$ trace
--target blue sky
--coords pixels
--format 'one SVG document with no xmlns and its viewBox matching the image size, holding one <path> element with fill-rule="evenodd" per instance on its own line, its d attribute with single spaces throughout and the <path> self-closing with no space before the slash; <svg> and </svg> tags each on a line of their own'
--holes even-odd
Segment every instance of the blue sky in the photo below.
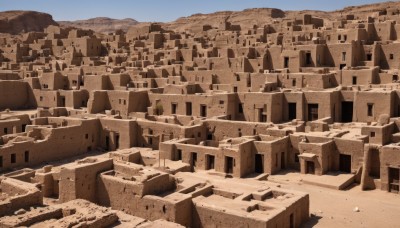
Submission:
<svg viewBox="0 0 400 228">
<path fill-rule="evenodd" d="M 11 10 L 31 10 L 44 12 L 52 14 L 55 20 L 69 20 L 86 19 L 94 17 L 102 16 L 120 19 L 125 18 L 133 18 L 139 21 L 156 21 L 165 22 L 172 21 L 183 16 L 188 16 L 197 13 L 208 13 L 225 10 L 242 10 L 248 8 L 256 8 L 264 7 L 277 8 L 285 10 L 302 10 L 306 9 L 319 10 L 335 10 L 351 5 L 358 5 L 382 2 L 386 0 L 0 0 L 0 11 Z"/>
</svg>

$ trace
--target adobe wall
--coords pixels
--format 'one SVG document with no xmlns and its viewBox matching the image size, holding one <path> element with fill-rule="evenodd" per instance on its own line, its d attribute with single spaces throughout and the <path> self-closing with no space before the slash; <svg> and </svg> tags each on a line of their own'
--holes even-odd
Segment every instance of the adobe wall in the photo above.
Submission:
<svg viewBox="0 0 400 228">
<path fill-rule="evenodd" d="M 289 150 L 289 137 L 281 137 L 283 138 L 274 139 L 270 141 L 254 141 L 254 145 L 256 149 L 256 153 L 260 154 L 264 154 L 264 162 L 263 160 L 264 168 L 264 173 L 274 174 L 282 170 L 282 166 L 285 169 L 293 166 L 294 160 L 294 156 Z M 255 159 L 254 162 L 255 165 Z"/>
<path fill-rule="evenodd" d="M 3 164 L 2 170 L 19 167 L 26 167 L 40 164 L 45 161 L 52 161 L 67 158 L 88 152 L 96 148 L 99 142 L 98 135 L 99 128 L 98 121 L 95 119 L 78 121 L 80 124 L 65 127 L 53 128 L 37 128 L 32 130 L 28 135 L 42 141 L 34 141 L 28 140 L 21 142 L 4 146 L 0 150 L 0 154 L 2 154 Z M 12 164 L 12 154 L 15 154 L 15 162 Z M 63 118 L 53 118 L 53 120 L 63 121 Z M 26 153 L 29 154 L 27 159 Z M 81 134 L 77 134 L 77 132 L 81 132 Z"/>
<path fill-rule="evenodd" d="M 12 213 L 17 210 L 23 208 L 28 208 L 32 206 L 41 206 L 43 203 L 43 197 L 40 191 L 32 184 L 20 181 L 15 179 L 9 178 L 4 178 L 0 180 L 0 188 L 2 193 L 7 194 L 7 198 L 0 203 L 0 216 L 4 216 L 4 215 Z"/>
<path fill-rule="evenodd" d="M 356 93 L 356 96 L 354 106 L 354 110 L 356 119 L 353 121 L 362 122 L 376 122 L 381 114 L 389 114 L 389 116 L 392 116 L 393 110 L 392 101 L 393 103 L 394 92 L 390 91 L 383 91 L 378 93 L 374 93 L 369 91 L 361 91 Z M 371 112 L 372 113 L 368 113 L 368 104 L 373 105 Z"/>
<path fill-rule="evenodd" d="M 98 191 L 97 182 L 97 177 L 101 172 L 113 169 L 113 163 L 112 159 L 110 159 L 99 161 L 95 159 L 87 158 L 87 159 L 78 161 L 78 162 L 62 169 L 60 173 L 59 188 L 59 202 L 67 202 L 76 199 L 84 199 L 92 202 L 96 202 L 96 195 Z"/>
<path fill-rule="evenodd" d="M 389 191 L 390 187 L 389 186 L 390 182 L 390 178 L 389 169 L 392 168 L 398 169 L 400 164 L 400 160 L 398 157 L 399 150 L 398 146 L 385 146 L 380 149 L 380 174 L 381 186 L 381 190 L 388 191 Z"/>
<path fill-rule="evenodd" d="M 28 83 L 20 81 L 6 81 L 0 80 L 0 110 L 9 109 L 17 110 L 22 109 L 26 109 L 30 107 L 36 107 L 32 100 L 32 95 L 30 91 L 31 90 Z"/>
<path fill-rule="evenodd" d="M 266 123 L 244 122 L 235 121 L 235 124 L 232 124 L 232 122 L 224 120 L 209 120 L 211 119 L 205 121 L 205 125 L 208 129 L 208 134 L 211 134 L 213 140 L 218 141 L 223 140 L 225 136 L 228 138 L 235 137 L 239 137 L 240 132 L 244 136 L 250 136 L 258 134 L 268 134 L 268 128 L 274 127 L 270 124 Z"/>
<path fill-rule="evenodd" d="M 283 106 L 282 108 L 283 93 L 247 93 L 245 94 L 240 94 L 238 97 L 238 103 L 242 104 L 243 108 L 242 107 L 243 112 L 244 120 L 251 122 L 261 122 L 259 115 L 261 115 L 259 109 L 262 109 L 266 116 L 266 122 L 271 122 L 278 123 L 282 121 L 282 114 Z M 239 113 L 239 110 L 236 109 L 236 113 Z"/>
<path fill-rule="evenodd" d="M 100 121 L 100 132 L 99 136 L 100 138 L 99 145 L 107 150 L 112 151 L 118 149 L 125 149 L 140 145 L 138 139 L 140 131 L 137 122 L 133 120 L 116 119 L 106 118 L 101 118 Z M 108 139 L 108 149 L 107 146 L 107 137 Z"/>
<path fill-rule="evenodd" d="M 334 164 L 334 168 L 335 170 L 339 170 L 339 154 L 343 154 L 352 156 L 351 157 L 351 170 L 353 173 L 357 171 L 362 164 L 362 163 L 364 156 L 364 141 L 360 140 L 345 139 L 339 138 L 334 138 L 334 141 L 338 154 L 333 154 L 333 159 L 335 160 Z"/>
</svg>

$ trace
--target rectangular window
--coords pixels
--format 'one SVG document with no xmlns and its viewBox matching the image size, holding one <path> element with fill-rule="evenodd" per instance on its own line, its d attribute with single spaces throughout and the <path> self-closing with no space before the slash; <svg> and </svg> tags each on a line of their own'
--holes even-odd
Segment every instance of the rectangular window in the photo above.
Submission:
<svg viewBox="0 0 400 228">
<path fill-rule="evenodd" d="M 393 60 L 394 58 L 394 54 L 390 54 L 390 60 Z"/>
<path fill-rule="evenodd" d="M 342 52 L 342 61 L 346 61 L 346 52 Z"/>
<path fill-rule="evenodd" d="M 4 128 L 4 134 L 8 134 L 8 129 L 6 128 Z"/>
<path fill-rule="evenodd" d="M 370 132 L 370 137 L 375 137 L 375 132 Z"/>
</svg>

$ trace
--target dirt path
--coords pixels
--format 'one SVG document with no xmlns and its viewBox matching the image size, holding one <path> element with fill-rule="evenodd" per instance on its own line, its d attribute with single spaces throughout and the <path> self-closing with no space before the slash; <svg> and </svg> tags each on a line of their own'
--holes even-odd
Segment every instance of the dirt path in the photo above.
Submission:
<svg viewBox="0 0 400 228">
<path fill-rule="evenodd" d="M 366 191 L 361 191 L 360 187 L 356 186 L 349 190 L 345 191 L 341 191 L 304 184 L 301 183 L 301 174 L 291 174 L 287 175 L 278 175 L 270 176 L 269 180 L 281 183 L 282 187 L 301 191 L 309 193 L 310 197 L 310 209 L 311 217 L 310 221 L 302 226 L 306 228 L 311 227 L 374 227 L 383 227 L 387 228 L 396 227 L 400 227 L 400 195 L 386 192 L 380 190 Z M 354 207 L 359 207 L 359 212 L 353 212 Z"/>
</svg>

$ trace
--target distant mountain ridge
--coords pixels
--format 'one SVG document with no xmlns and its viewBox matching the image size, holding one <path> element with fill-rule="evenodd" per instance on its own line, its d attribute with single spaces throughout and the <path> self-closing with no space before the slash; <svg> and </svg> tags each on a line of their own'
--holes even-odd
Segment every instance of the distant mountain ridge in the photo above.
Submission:
<svg viewBox="0 0 400 228">
<path fill-rule="evenodd" d="M 98 17 L 94 18 L 88 19 L 87 20 L 65 21 L 58 21 L 58 23 L 62 26 L 79 28 L 84 29 L 90 29 L 96 32 L 101 33 L 110 33 L 115 32 L 115 31 L 120 29 L 124 31 L 127 31 L 129 27 L 133 26 L 139 23 L 139 22 L 131 18 L 119 19 L 114 19 L 106 17 Z"/>
<path fill-rule="evenodd" d="M 206 14 L 196 14 L 186 17 L 182 17 L 172 22 L 166 23 L 165 22 L 164 27 L 171 30 L 184 31 L 188 29 L 192 29 L 197 27 L 201 27 L 206 24 L 217 27 L 218 24 L 225 20 L 235 25 L 240 25 L 242 29 L 250 29 L 253 25 L 257 25 L 261 26 L 267 24 L 273 23 L 276 19 L 286 19 L 301 18 L 302 15 L 309 14 L 327 20 L 336 20 L 343 17 L 344 15 L 351 14 L 357 19 L 365 19 L 372 14 L 392 8 L 400 9 L 400 1 L 389 1 L 387 2 L 355 6 L 349 6 L 339 10 L 331 11 L 308 10 L 294 11 L 285 11 L 273 8 L 256 8 L 246 9 L 242 11 L 223 11 Z"/>
<path fill-rule="evenodd" d="M 178 18 L 177 20 L 165 23 L 161 23 L 164 28 L 168 30 L 183 31 L 190 29 L 202 28 L 203 25 L 210 25 L 216 28 L 222 21 L 227 21 L 234 25 L 238 25 L 243 29 L 248 29 L 255 25 L 261 26 L 272 23 L 276 20 L 299 18 L 305 14 L 310 14 L 316 17 L 322 18 L 327 21 L 340 19 L 349 14 L 353 14 L 355 19 L 365 20 L 370 15 L 390 9 L 400 9 L 400 1 L 388 2 L 356 6 L 350 6 L 340 10 L 332 11 L 305 10 L 299 11 L 285 11 L 273 8 L 260 8 L 246 9 L 242 11 L 223 11 L 207 14 L 194 14 L 190 16 Z M 5 11 L 0 13 L 0 33 L 4 33 L 17 34 L 22 32 L 37 31 L 43 31 L 48 25 L 60 25 L 66 27 L 72 27 L 92 30 L 99 33 L 112 33 L 119 29 L 126 31 L 131 27 L 146 24 L 131 18 L 121 19 L 114 19 L 106 17 L 99 17 L 83 20 L 55 22 L 50 14 L 31 11 Z"/>
</svg>

